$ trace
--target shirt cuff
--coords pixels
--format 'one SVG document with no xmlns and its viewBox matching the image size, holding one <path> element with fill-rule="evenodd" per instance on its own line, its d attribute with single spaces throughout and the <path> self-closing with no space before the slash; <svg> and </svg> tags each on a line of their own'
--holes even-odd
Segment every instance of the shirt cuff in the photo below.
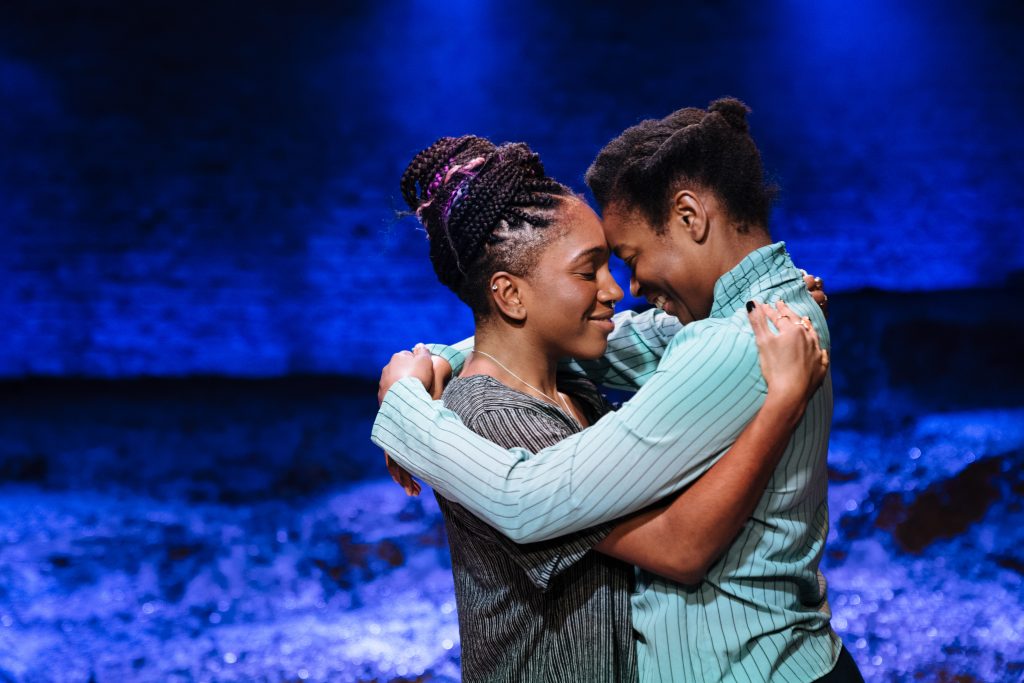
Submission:
<svg viewBox="0 0 1024 683">
<path fill-rule="evenodd" d="M 429 406 L 434 400 L 416 377 L 405 377 L 394 383 L 387 392 L 375 418 L 370 439 L 377 445 L 391 454 L 401 453 L 406 449 L 402 447 L 406 433 L 404 429 L 394 430 L 395 425 L 407 424 L 404 417 L 410 412 L 410 406 L 420 405 Z"/>
<path fill-rule="evenodd" d="M 472 349 L 471 345 L 468 349 L 463 349 L 456 346 L 432 343 L 425 346 L 433 356 L 439 357 L 448 362 L 452 369 L 452 377 L 457 376 L 461 371 L 466 359 L 466 355 L 467 351 Z"/>
</svg>

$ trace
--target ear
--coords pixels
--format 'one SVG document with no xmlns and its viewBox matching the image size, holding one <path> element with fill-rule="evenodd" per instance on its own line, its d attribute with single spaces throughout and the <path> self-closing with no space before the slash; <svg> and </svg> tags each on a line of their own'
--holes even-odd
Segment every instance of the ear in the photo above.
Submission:
<svg viewBox="0 0 1024 683">
<path fill-rule="evenodd" d="M 697 195 L 689 190 L 680 190 L 673 196 L 670 214 L 670 228 L 681 228 L 687 236 L 695 242 L 702 243 L 707 239 L 709 228 L 708 214 L 705 205 Z"/>
<path fill-rule="evenodd" d="M 489 282 L 490 293 L 497 309 L 506 317 L 517 321 L 524 321 L 526 317 L 526 307 L 523 301 L 522 282 L 519 277 L 500 270 L 492 275 Z"/>
</svg>

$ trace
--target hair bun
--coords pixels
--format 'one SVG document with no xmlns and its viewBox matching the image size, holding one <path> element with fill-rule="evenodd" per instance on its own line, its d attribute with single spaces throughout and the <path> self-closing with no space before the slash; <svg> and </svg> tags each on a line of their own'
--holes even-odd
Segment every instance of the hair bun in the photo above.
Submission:
<svg viewBox="0 0 1024 683">
<path fill-rule="evenodd" d="M 416 212 L 424 205 L 430 203 L 438 194 L 442 186 L 447 180 L 448 171 L 453 165 L 467 161 L 475 156 L 486 155 L 495 149 L 494 145 L 485 139 L 470 135 L 459 137 L 443 137 L 416 155 L 403 174 L 401 181 L 401 187 L 403 198 L 411 210 Z"/>
<path fill-rule="evenodd" d="M 497 150 L 499 158 L 499 165 L 515 165 L 520 166 L 526 176 L 538 178 L 545 177 L 545 171 L 539 155 L 529 148 L 527 144 L 520 142 L 503 144 Z"/>
<path fill-rule="evenodd" d="M 726 97 L 713 101 L 708 108 L 708 113 L 718 113 L 734 129 L 744 133 L 749 131 L 747 116 L 751 111 L 749 107 L 739 100 L 731 97 Z"/>
</svg>

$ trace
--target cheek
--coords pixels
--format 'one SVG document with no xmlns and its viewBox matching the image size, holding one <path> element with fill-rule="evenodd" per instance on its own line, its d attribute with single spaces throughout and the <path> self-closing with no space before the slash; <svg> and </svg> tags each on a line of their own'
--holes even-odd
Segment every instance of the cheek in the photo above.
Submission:
<svg viewBox="0 0 1024 683">
<path fill-rule="evenodd" d="M 593 305 L 594 298 L 593 287 L 587 282 L 576 281 L 566 285 L 564 289 L 557 295 L 558 304 L 567 322 L 574 325 L 578 324 L 584 314 L 589 312 Z"/>
<path fill-rule="evenodd" d="M 590 326 L 586 318 L 593 310 L 597 293 L 596 286 L 592 282 L 575 279 L 563 283 L 559 290 L 551 292 L 548 302 L 550 324 L 567 334 L 578 335 Z"/>
<path fill-rule="evenodd" d="M 663 262 L 664 259 L 659 255 L 655 255 L 637 261 L 636 266 L 635 276 L 642 284 L 653 285 L 661 285 L 665 279 L 665 268 L 672 265 Z"/>
<path fill-rule="evenodd" d="M 561 281 L 535 295 L 539 298 L 536 309 L 539 314 L 536 318 L 537 323 L 549 329 L 556 328 L 563 331 L 567 326 L 574 325 L 579 319 L 580 299 L 573 283 Z"/>
</svg>

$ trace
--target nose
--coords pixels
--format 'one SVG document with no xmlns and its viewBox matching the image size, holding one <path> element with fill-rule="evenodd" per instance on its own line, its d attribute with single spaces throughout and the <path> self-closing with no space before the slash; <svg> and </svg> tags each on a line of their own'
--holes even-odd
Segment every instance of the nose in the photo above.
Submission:
<svg viewBox="0 0 1024 683">
<path fill-rule="evenodd" d="M 641 286 L 635 277 L 636 276 L 631 275 L 630 280 L 630 292 L 633 297 L 637 298 L 641 297 Z"/>
<path fill-rule="evenodd" d="M 621 288 L 612 276 L 610 279 L 610 286 L 608 290 L 609 294 L 609 300 L 613 305 L 625 297 Z"/>
<path fill-rule="evenodd" d="M 617 302 L 623 300 L 623 292 L 609 269 L 605 268 L 602 271 L 598 300 L 604 303 L 613 305 Z"/>
</svg>

